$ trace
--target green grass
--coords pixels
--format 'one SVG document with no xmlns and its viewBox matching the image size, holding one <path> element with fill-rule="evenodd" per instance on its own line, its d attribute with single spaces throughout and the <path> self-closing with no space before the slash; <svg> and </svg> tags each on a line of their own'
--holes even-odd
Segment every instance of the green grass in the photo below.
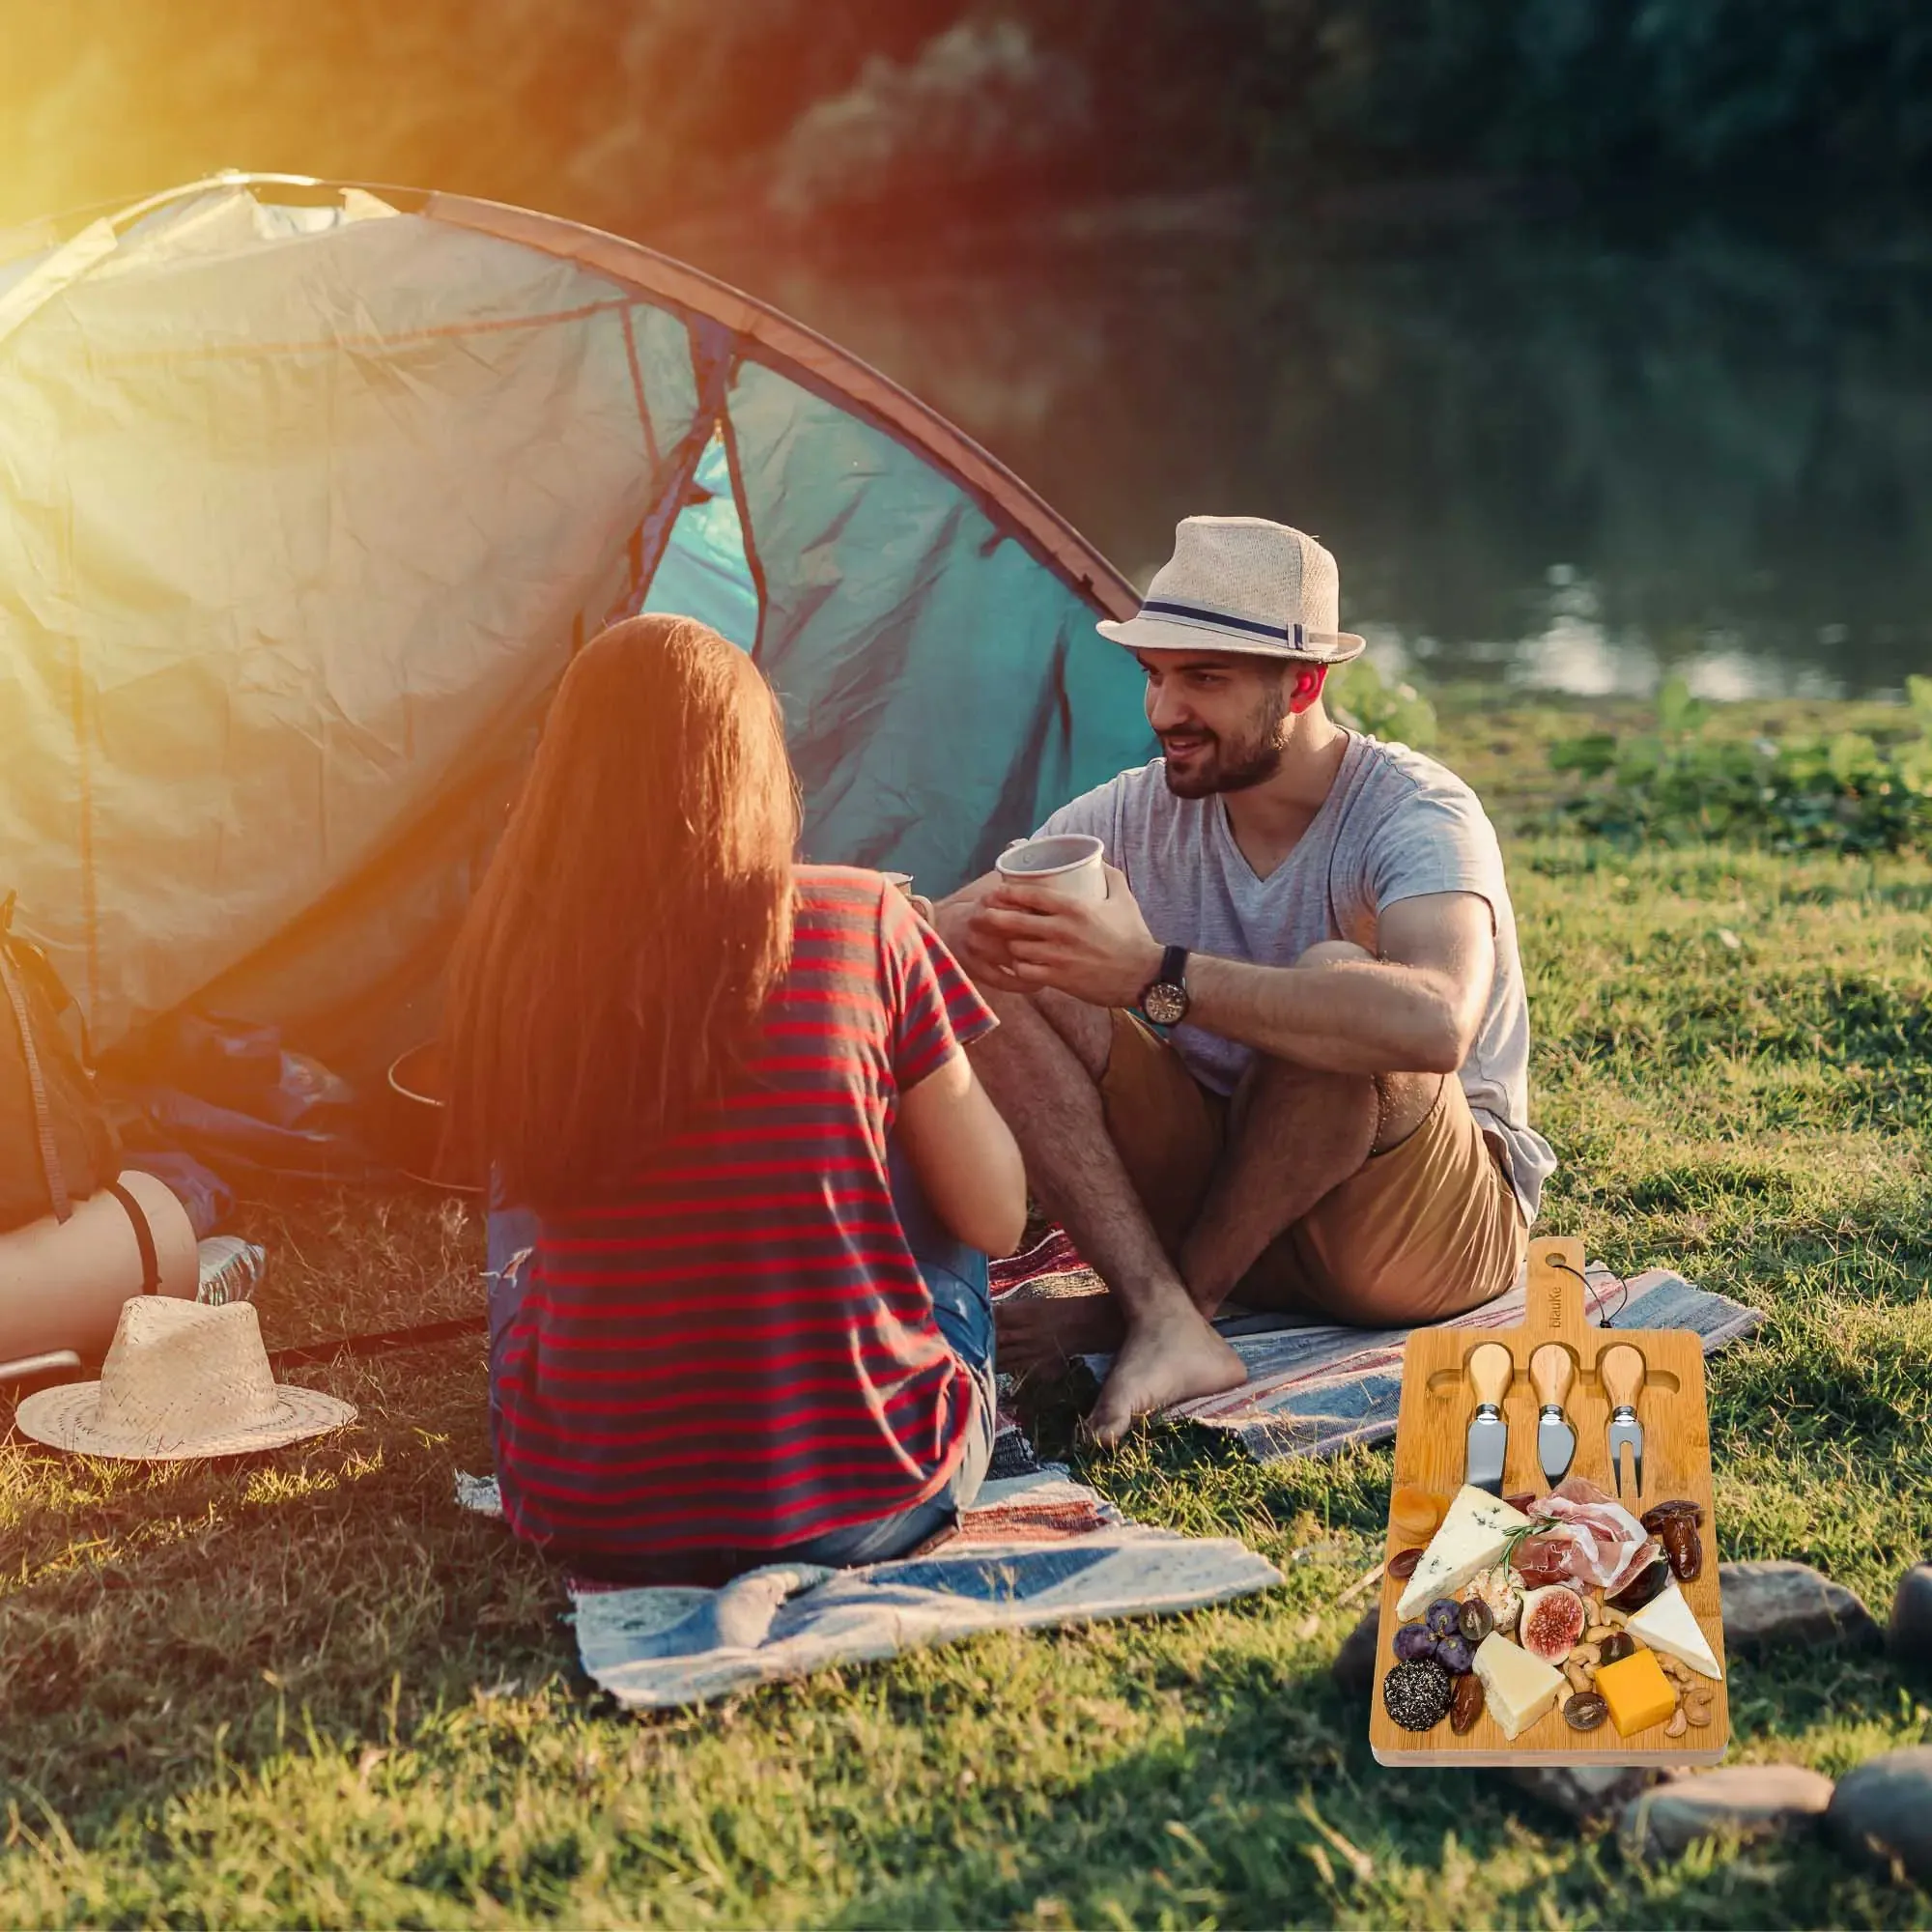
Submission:
<svg viewBox="0 0 1932 1932">
<path fill-rule="evenodd" d="M 255 1462 L 172 1471 L 70 1462 L 12 1440 L 0 1451 L 0 1921 L 11 1922 L 760 1924 L 1926 1924 L 1932 1895 L 1861 1875 L 1817 1842 L 1692 1856 L 1647 1869 L 1481 1774 L 1384 1773 L 1367 1754 L 1365 1706 L 1331 1688 L 1326 1665 L 1356 1613 L 1333 1602 L 1378 1548 L 1390 1466 L 1386 1452 L 1265 1469 L 1188 1434 L 1162 1433 L 1082 1468 L 1142 1520 L 1241 1534 L 1281 1564 L 1287 1584 L 1266 1598 L 1166 1622 L 973 1642 L 642 1722 L 586 1693 L 546 1567 L 452 1504 L 451 1472 L 488 1467 L 481 1345 L 468 1342 L 295 1373 L 361 1406 L 355 1431 Z M 1882 1616 L 1900 1570 L 1932 1550 L 1932 1062 L 1927 1053 L 1932 865 L 1777 860 L 1710 848 L 1632 856 L 1518 836 L 1509 850 L 1534 1012 L 1537 1117 L 1565 1158 L 1546 1216 L 1621 1271 L 1662 1261 L 1770 1312 L 1764 1329 L 1712 1365 L 1713 1430 L 1722 1554 L 1803 1557 L 1861 1591 Z M 249 1208 L 244 1221 L 274 1252 L 262 1312 L 272 1346 L 474 1307 L 481 1230 L 449 1205 L 343 1198 Z M 1932 1739 L 1932 1697 L 1877 1656 L 1824 1653 L 1734 1670 L 1735 1759 L 1800 1761 L 1837 1774 L 1873 1751 Z M 1578 721 L 1557 705 L 1495 715 L 1450 705 L 1443 752 L 1519 822 L 1547 790 L 1536 747 Z M 1047 1448 L 1067 1446 L 1065 1405 L 1046 1412 Z"/>
</svg>

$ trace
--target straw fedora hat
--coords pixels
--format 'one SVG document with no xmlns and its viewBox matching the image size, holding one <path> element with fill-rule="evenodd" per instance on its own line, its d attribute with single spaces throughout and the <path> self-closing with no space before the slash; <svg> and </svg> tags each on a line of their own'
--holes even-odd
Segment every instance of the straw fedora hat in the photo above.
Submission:
<svg viewBox="0 0 1932 1932">
<path fill-rule="evenodd" d="M 1132 650 L 1210 650 L 1245 653 L 1323 665 L 1345 664 L 1363 651 L 1364 639 L 1339 630 L 1339 574 L 1335 558 L 1321 544 L 1299 530 L 1263 519 L 1196 516 L 1178 524 L 1173 557 L 1154 575 L 1138 614 L 1124 621 L 1103 620 L 1096 626 L 1101 635 Z"/>
<path fill-rule="evenodd" d="M 165 1296 L 138 1296 L 126 1301 L 98 1383 L 69 1384 L 36 1392 L 19 1403 L 14 1421 L 23 1434 L 46 1445 L 99 1457 L 166 1461 L 232 1455 L 275 1448 L 348 1424 L 357 1413 L 353 1406 L 323 1393 L 274 1382 L 252 1302 L 209 1306 Z"/>
</svg>

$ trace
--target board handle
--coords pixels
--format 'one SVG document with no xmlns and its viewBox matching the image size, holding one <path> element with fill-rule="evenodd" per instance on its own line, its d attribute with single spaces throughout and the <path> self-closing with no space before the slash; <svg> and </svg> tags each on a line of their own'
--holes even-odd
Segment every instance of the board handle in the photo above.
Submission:
<svg viewBox="0 0 1932 1932">
<path fill-rule="evenodd" d="M 1468 1357 L 1466 1372 L 1479 1403 L 1500 1407 L 1514 1375 L 1514 1360 L 1510 1350 L 1501 1344 L 1491 1342 L 1479 1346 Z"/>
<path fill-rule="evenodd" d="M 1529 1374 L 1539 1404 L 1546 1407 L 1563 1407 L 1574 1378 L 1575 1363 L 1569 1349 L 1557 1344 L 1546 1344 L 1534 1350 L 1529 1363 Z"/>
<path fill-rule="evenodd" d="M 1620 1344 L 1604 1351 L 1598 1362 L 1598 1372 L 1611 1406 L 1634 1407 L 1645 1379 L 1645 1360 L 1636 1349 L 1627 1344 Z"/>
<path fill-rule="evenodd" d="M 1524 1322 L 1525 1330 L 1547 1339 L 1567 1340 L 1579 1350 L 1587 1334 L 1584 1311 L 1584 1244 L 1579 1237 L 1538 1237 L 1529 1242 Z"/>
</svg>

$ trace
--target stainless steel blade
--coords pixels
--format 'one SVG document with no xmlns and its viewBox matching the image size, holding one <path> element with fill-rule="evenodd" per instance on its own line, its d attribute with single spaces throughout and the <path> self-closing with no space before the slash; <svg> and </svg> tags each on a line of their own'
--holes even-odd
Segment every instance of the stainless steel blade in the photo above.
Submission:
<svg viewBox="0 0 1932 1932">
<path fill-rule="evenodd" d="M 1508 1428 L 1497 1409 L 1488 1405 L 1481 1405 L 1469 1426 L 1466 1440 L 1465 1481 L 1498 1497 L 1502 1495 L 1502 1481 L 1507 1449 Z"/>
<path fill-rule="evenodd" d="M 1577 1440 L 1576 1433 L 1560 1407 L 1545 1406 L 1540 1411 L 1537 1435 L 1538 1458 L 1545 1479 L 1553 1488 L 1564 1479 L 1573 1462 Z"/>
<path fill-rule="evenodd" d="M 1632 1451 L 1633 1470 L 1633 1493 L 1640 1496 L 1643 1487 L 1643 1431 L 1633 1408 L 1618 1406 L 1613 1411 L 1607 1434 L 1608 1446 L 1619 1497 L 1624 1493 L 1623 1471 L 1623 1452 L 1627 1447 Z"/>
</svg>

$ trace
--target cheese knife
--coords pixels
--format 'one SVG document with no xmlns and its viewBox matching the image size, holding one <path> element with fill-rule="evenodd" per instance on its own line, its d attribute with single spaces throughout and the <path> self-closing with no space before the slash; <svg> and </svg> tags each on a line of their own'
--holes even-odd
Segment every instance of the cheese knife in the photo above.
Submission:
<svg viewBox="0 0 1932 1932">
<path fill-rule="evenodd" d="M 1538 1460 L 1545 1479 L 1552 1489 L 1561 1482 L 1571 1467 L 1577 1445 L 1577 1433 L 1567 1418 L 1565 1403 L 1574 1376 L 1574 1361 L 1568 1350 L 1559 1344 L 1545 1344 L 1530 1357 L 1529 1374 L 1540 1405 L 1537 1437 Z"/>
<path fill-rule="evenodd" d="M 1465 1482 L 1501 1498 L 1509 1429 L 1501 1413 L 1501 1405 L 1514 1375 L 1514 1359 L 1508 1348 L 1496 1343 L 1485 1343 L 1472 1351 L 1466 1365 L 1466 1376 L 1477 1397 L 1477 1408 L 1468 1428 L 1466 1442 Z"/>
<path fill-rule="evenodd" d="M 1609 1454 L 1619 1498 L 1623 1493 L 1623 1449 L 1631 1448 L 1634 1470 L 1634 1494 L 1642 1495 L 1644 1433 L 1636 1414 L 1636 1406 L 1645 1378 L 1645 1362 L 1636 1348 L 1621 1344 L 1605 1351 L 1599 1362 L 1599 1374 L 1613 1409 L 1607 1432 Z"/>
</svg>

